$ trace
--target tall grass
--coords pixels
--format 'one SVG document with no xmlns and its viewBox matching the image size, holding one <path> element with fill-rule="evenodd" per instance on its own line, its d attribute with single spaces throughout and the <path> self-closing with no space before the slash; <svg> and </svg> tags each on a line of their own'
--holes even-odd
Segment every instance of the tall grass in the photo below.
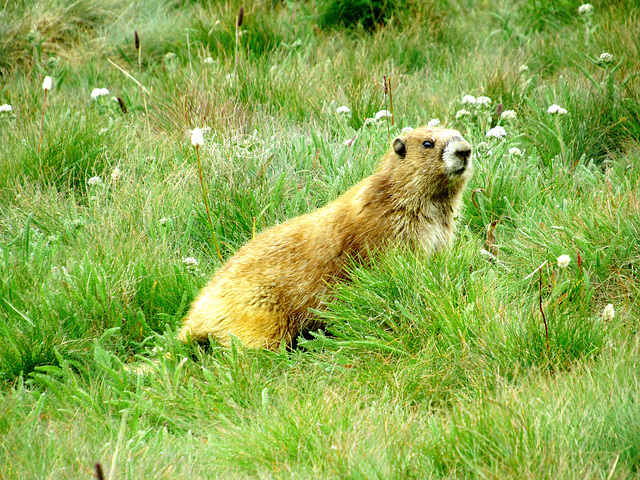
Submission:
<svg viewBox="0 0 640 480">
<path fill-rule="evenodd" d="M 338 25 L 320 28 L 328 2 L 88 2 L 57 0 L 46 7 L 36 2 L 9 2 L 0 9 L 0 104 L 12 104 L 12 112 L 0 112 L 0 462 L 3 478 L 76 478 L 94 475 L 97 462 L 109 478 L 280 478 L 309 477 L 332 478 L 636 478 L 639 466 L 638 357 L 640 122 L 637 33 L 639 14 L 633 2 L 595 3 L 588 31 L 577 2 L 403 2 L 370 29 Z M 426 256 L 397 247 L 351 269 L 349 282 L 338 285 L 319 316 L 326 322 L 324 329 L 298 341 L 295 349 L 275 352 L 179 344 L 174 336 L 193 298 L 220 264 L 212 238 L 213 227 L 224 260 L 265 228 L 324 205 L 371 172 L 399 129 L 435 119 L 461 131 L 474 147 L 475 173 L 467 189 L 456 241 L 449 250 Z M 366 121 L 386 106 L 382 80 L 391 77 L 395 126 Z M 198 164 L 188 137 L 194 127 L 204 128 L 205 142 L 199 151 L 210 219 L 203 199 Z M 43 76 L 51 75 L 55 86 L 48 94 L 39 153 Z M 491 104 L 481 109 L 462 102 L 464 95 L 491 97 Z M 485 135 L 498 124 L 506 129 L 503 140 Z M 109 96 L 91 99 L 93 88 L 109 88 Z M 236 23 L 240 6 L 245 9 L 236 47 Z M 568 114 L 553 117 L 547 109 L 559 104 Z M 561 254 L 571 257 L 566 269 L 557 264 Z M 598 61 L 604 51 L 614 56 L 610 64 Z M 499 117 L 503 110 L 515 110 L 516 119 Z M 350 116 L 336 114 L 342 104 L 351 108 Z M 612 303 L 614 318 L 602 313 Z"/>
</svg>

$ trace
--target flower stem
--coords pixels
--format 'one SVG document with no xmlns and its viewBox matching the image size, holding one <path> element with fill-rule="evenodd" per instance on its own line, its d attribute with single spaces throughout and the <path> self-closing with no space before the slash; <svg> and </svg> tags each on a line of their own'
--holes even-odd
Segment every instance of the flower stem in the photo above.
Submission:
<svg viewBox="0 0 640 480">
<path fill-rule="evenodd" d="M 200 156 L 199 155 L 199 146 L 195 146 L 196 151 L 199 171 L 199 176 L 203 194 L 203 198 L 208 219 L 210 225 L 215 247 L 217 255 L 220 261 L 223 262 L 223 259 L 219 247 L 215 231 L 210 214 L 207 195 L 203 180 Z"/>
<path fill-rule="evenodd" d="M 556 130 L 558 134 L 558 140 L 560 144 L 562 158 L 566 163 L 567 159 L 566 148 L 565 143 L 563 139 L 562 130 L 561 131 L 558 115 L 556 115 L 555 122 L 556 126 Z"/>
<path fill-rule="evenodd" d="M 548 330 L 548 326 L 545 314 L 543 309 L 542 302 L 542 267 L 539 271 L 540 276 L 539 277 L 539 308 L 542 315 L 543 320 L 545 329 L 546 341 L 547 355 L 549 359 L 550 354 L 549 335 Z"/>
<path fill-rule="evenodd" d="M 44 89 L 44 100 L 42 112 L 41 117 L 40 127 L 39 138 L 38 152 L 39 154 L 41 150 L 42 134 L 44 116 L 46 105 L 47 94 L 48 90 Z"/>
</svg>

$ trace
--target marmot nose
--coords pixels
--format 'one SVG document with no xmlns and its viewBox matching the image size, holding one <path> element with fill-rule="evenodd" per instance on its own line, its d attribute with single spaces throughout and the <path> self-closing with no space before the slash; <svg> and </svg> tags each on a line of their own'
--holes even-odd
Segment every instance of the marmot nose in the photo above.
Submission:
<svg viewBox="0 0 640 480">
<path fill-rule="evenodd" d="M 460 148 L 455 151 L 455 155 L 465 162 L 466 165 L 466 163 L 469 158 L 471 154 L 471 149 L 465 146 Z"/>
</svg>

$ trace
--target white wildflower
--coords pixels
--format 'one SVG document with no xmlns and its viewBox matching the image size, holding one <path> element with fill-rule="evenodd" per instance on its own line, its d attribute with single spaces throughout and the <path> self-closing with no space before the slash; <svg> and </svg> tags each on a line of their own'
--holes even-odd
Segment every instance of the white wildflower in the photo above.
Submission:
<svg viewBox="0 0 640 480">
<path fill-rule="evenodd" d="M 103 183 L 102 179 L 98 176 L 93 176 L 95 177 L 92 177 L 87 180 L 87 184 L 91 186 L 98 186 L 103 184 Z"/>
<path fill-rule="evenodd" d="M 557 258 L 557 263 L 558 267 L 563 268 L 567 268 L 571 260 L 570 256 L 568 255 L 562 255 Z"/>
<path fill-rule="evenodd" d="M 556 104 L 551 104 L 553 105 L 549 106 L 547 112 L 550 114 L 554 115 L 558 114 L 559 115 L 563 115 L 567 114 L 567 110 L 563 108 Z"/>
<path fill-rule="evenodd" d="M 488 131 L 486 135 L 488 137 L 494 138 L 501 139 L 507 135 L 507 133 L 503 126 L 496 126 Z"/>
<path fill-rule="evenodd" d="M 466 95 L 461 99 L 462 104 L 469 105 L 475 105 L 477 101 L 477 100 L 474 96 L 470 95 Z"/>
<path fill-rule="evenodd" d="M 51 89 L 52 87 L 52 80 L 50 76 L 46 76 L 43 81 L 42 86 L 43 90 L 47 91 Z"/>
<path fill-rule="evenodd" d="M 492 101 L 489 97 L 484 96 L 480 96 L 476 98 L 476 106 L 479 108 L 484 106 L 488 106 L 490 105 Z"/>
<path fill-rule="evenodd" d="M 196 128 L 192 130 L 191 138 L 191 142 L 193 146 L 197 148 L 198 147 L 202 146 L 204 143 L 204 139 L 202 131 L 200 128 Z"/>
<path fill-rule="evenodd" d="M 160 225 L 165 226 L 169 221 L 169 219 L 165 217 L 164 217 L 159 220 Z"/>
<path fill-rule="evenodd" d="M 188 270 L 193 271 L 197 270 L 198 265 L 199 263 L 197 259 L 193 257 L 185 257 L 182 262 L 186 266 Z"/>
<path fill-rule="evenodd" d="M 356 139 L 355 135 L 354 137 L 345 139 L 343 142 L 343 145 L 348 146 L 346 147 L 352 146 Z"/>
<path fill-rule="evenodd" d="M 522 156 L 522 152 L 519 148 L 515 147 L 513 147 L 508 150 L 509 154 L 516 157 L 520 157 Z"/>
<path fill-rule="evenodd" d="M 171 52 L 165 54 L 164 59 L 169 61 L 175 59 L 177 55 L 175 53 Z"/>
<path fill-rule="evenodd" d="M 526 64 L 522 64 L 519 68 L 519 73 L 524 73 L 529 72 L 529 68 Z"/>
<path fill-rule="evenodd" d="M 436 118 L 437 119 L 431 119 L 428 123 L 427 125 L 430 127 L 437 127 L 441 126 L 441 124 L 440 120 Z"/>
<path fill-rule="evenodd" d="M 5 112 L 10 112 L 13 110 L 11 105 L 7 104 L 3 104 L 5 105 L 0 106 L 0 113 Z"/>
<path fill-rule="evenodd" d="M 472 115 L 470 114 L 472 113 L 465 109 L 461 109 L 456 112 L 455 118 L 458 119 Z"/>
<path fill-rule="evenodd" d="M 408 126 L 403 128 L 402 127 L 401 133 L 404 134 L 410 132 L 414 130 L 413 127 Z"/>
<path fill-rule="evenodd" d="M 336 109 L 336 113 L 341 114 L 347 115 L 351 114 L 351 110 L 349 107 L 345 106 L 341 106 Z"/>
<path fill-rule="evenodd" d="M 587 3 L 588 4 L 584 4 L 579 7 L 578 10 L 579 15 L 588 15 L 592 13 L 593 11 L 593 7 L 591 4 Z"/>
<path fill-rule="evenodd" d="M 476 150 L 479 152 L 485 152 L 489 150 L 490 148 L 489 144 L 485 142 L 481 142 L 476 145 Z"/>
<path fill-rule="evenodd" d="M 204 63 L 207 64 L 212 64 L 214 63 L 214 59 L 211 57 L 207 57 L 204 59 Z"/>
<path fill-rule="evenodd" d="M 366 126 L 367 126 L 376 122 L 376 119 L 374 118 L 369 117 L 367 118 L 366 118 L 363 125 Z"/>
<path fill-rule="evenodd" d="M 503 111 L 500 117 L 501 119 L 508 120 L 516 120 L 517 118 L 516 112 L 513 110 L 506 110 L 504 111 Z"/>
<path fill-rule="evenodd" d="M 122 173 L 118 166 L 116 166 L 111 174 L 111 176 L 112 180 L 117 182 L 121 176 L 122 174 Z"/>
<path fill-rule="evenodd" d="M 612 320 L 615 316 L 615 310 L 612 304 L 607 304 L 604 309 L 602 313 L 602 318 L 605 320 Z"/>
<path fill-rule="evenodd" d="M 382 111 L 378 111 L 375 116 L 375 120 L 376 122 L 387 118 L 391 118 L 392 116 L 391 112 L 387 110 L 380 110 Z"/>
<path fill-rule="evenodd" d="M 600 56 L 598 62 L 600 64 L 607 64 L 612 63 L 614 59 L 614 55 L 606 52 L 603 52 Z"/>
<path fill-rule="evenodd" d="M 100 98 L 98 97 L 109 95 L 109 90 L 105 88 L 94 88 L 91 93 L 91 97 L 94 99 Z"/>
</svg>

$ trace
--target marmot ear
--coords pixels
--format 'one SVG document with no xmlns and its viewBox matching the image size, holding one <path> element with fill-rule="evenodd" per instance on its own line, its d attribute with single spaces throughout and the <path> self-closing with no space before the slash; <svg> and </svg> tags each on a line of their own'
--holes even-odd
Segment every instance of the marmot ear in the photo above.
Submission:
<svg viewBox="0 0 640 480">
<path fill-rule="evenodd" d="M 406 149 L 405 140 L 400 137 L 396 137 L 398 138 L 395 138 L 392 145 L 395 152 L 397 154 L 401 157 L 404 157 L 406 154 Z"/>
</svg>

